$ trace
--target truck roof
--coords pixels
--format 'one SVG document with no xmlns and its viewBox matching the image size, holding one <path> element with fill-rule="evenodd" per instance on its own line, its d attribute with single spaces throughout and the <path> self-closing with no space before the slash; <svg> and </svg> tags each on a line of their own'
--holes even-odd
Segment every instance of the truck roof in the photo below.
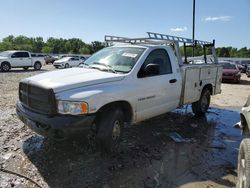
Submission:
<svg viewBox="0 0 250 188">
<path fill-rule="evenodd" d="M 6 50 L 8 51 L 4 51 L 9 53 L 20 52 L 27 52 L 29 51 L 21 50 Z"/>
</svg>

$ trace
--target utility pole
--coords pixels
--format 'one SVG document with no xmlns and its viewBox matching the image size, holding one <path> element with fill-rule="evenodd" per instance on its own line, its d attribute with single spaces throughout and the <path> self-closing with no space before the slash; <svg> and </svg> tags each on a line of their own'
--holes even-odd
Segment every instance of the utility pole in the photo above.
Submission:
<svg viewBox="0 0 250 188">
<path fill-rule="evenodd" d="M 193 0 L 193 26 L 192 35 L 193 45 L 194 45 L 195 37 L 195 0 Z M 194 46 L 193 47 L 193 52 L 192 50 L 193 56 L 194 58 Z"/>
</svg>

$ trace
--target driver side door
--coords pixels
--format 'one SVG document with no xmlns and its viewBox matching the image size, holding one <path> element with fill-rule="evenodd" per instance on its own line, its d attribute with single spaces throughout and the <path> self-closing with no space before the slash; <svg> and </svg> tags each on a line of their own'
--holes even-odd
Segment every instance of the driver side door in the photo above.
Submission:
<svg viewBox="0 0 250 188">
<path fill-rule="evenodd" d="M 138 76 L 136 84 L 137 90 L 137 117 L 137 121 L 141 121 L 167 112 L 173 110 L 176 106 L 176 88 L 174 84 L 175 80 L 174 76 L 170 59 L 168 53 L 165 49 L 156 49 L 151 52 L 146 59 L 139 72 L 138 71 Z M 143 69 L 149 64 L 155 64 L 159 65 L 159 75 L 148 75 L 150 76 L 144 75 L 143 77 Z"/>
<path fill-rule="evenodd" d="M 32 61 L 30 57 L 28 52 L 14 52 L 11 56 L 11 61 L 12 67 L 20 67 L 31 66 Z"/>
</svg>

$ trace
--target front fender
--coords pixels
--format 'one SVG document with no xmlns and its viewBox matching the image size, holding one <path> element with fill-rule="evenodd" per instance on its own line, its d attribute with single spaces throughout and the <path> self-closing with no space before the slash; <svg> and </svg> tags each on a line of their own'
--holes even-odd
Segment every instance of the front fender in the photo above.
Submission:
<svg viewBox="0 0 250 188">
<path fill-rule="evenodd" d="M 90 87 L 85 89 L 81 88 L 71 90 L 63 92 L 59 94 L 56 94 L 56 98 L 57 100 L 78 101 L 83 101 L 88 103 L 89 107 L 89 113 L 95 113 L 102 107 L 107 104 L 118 101 L 125 101 L 129 103 L 134 110 L 135 108 L 136 107 L 132 105 L 137 103 L 134 102 L 134 100 L 133 95 L 130 95 L 128 90 L 129 86 L 120 85 L 119 82 L 117 84 L 113 83 L 112 85 L 108 85 L 92 88 Z"/>
</svg>

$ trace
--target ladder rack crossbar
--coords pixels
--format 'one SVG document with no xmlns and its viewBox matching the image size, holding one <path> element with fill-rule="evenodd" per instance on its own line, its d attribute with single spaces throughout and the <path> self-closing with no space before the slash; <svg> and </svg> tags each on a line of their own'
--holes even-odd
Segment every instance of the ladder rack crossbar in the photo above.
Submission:
<svg viewBox="0 0 250 188">
<path fill-rule="evenodd" d="M 117 42 L 121 43 L 138 44 L 167 44 L 171 42 L 164 40 L 156 40 L 148 38 L 131 38 L 121 37 L 106 35 L 105 37 L 105 41 L 108 42 Z"/>
<path fill-rule="evenodd" d="M 214 43 L 215 42 L 210 42 L 198 40 L 192 41 L 194 40 L 182 37 L 181 37 L 169 35 L 156 33 L 151 32 L 147 32 L 148 36 L 147 38 L 131 38 L 115 36 L 107 35 L 105 37 L 105 41 L 108 42 L 128 43 L 133 44 L 165 44 L 178 43 L 182 43 L 194 45 L 208 45 L 206 46 L 212 45 L 213 47 Z"/>
<path fill-rule="evenodd" d="M 161 40 L 166 40 L 170 42 L 180 42 L 185 43 L 189 44 L 188 43 L 192 44 L 194 43 L 192 39 L 185 38 L 183 37 L 179 37 L 170 35 L 162 34 L 151 32 L 147 32 L 148 36 L 150 39 Z M 195 43 L 200 45 L 211 44 L 213 43 L 210 42 L 198 40 L 195 40 Z"/>
</svg>

